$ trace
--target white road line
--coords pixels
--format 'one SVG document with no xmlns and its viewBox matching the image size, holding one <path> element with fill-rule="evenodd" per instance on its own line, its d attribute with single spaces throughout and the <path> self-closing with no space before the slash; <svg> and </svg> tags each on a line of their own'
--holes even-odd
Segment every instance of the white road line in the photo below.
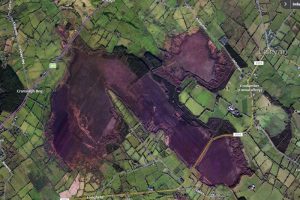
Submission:
<svg viewBox="0 0 300 200">
<path fill-rule="evenodd" d="M 19 52 L 19 53 L 21 60 L 22 67 L 25 78 L 25 80 L 27 88 L 29 87 L 28 82 L 27 74 L 25 68 L 25 60 L 23 54 L 23 50 L 22 50 L 18 36 L 17 26 L 16 23 L 11 15 L 12 9 L 12 0 L 9 1 L 8 9 L 8 13 L 7 15 L 13 26 L 14 34 L 14 35 L 16 39 Z"/>
</svg>

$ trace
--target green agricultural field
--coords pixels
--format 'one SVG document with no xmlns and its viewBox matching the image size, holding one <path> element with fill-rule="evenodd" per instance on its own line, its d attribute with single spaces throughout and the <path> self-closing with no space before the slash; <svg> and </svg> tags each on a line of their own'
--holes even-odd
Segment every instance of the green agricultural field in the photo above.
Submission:
<svg viewBox="0 0 300 200">
<path fill-rule="evenodd" d="M 227 109 L 229 105 L 230 104 L 223 99 L 224 98 L 219 98 L 219 99 L 214 109 L 212 116 L 215 117 L 224 118 L 228 112 Z"/>
<path fill-rule="evenodd" d="M 209 91 L 205 88 L 199 85 L 198 85 L 194 87 L 190 94 L 193 99 L 199 104 L 208 109 L 212 110 L 214 108 L 215 102 L 215 95 Z"/>
<path fill-rule="evenodd" d="M 43 92 L 28 95 L 19 110 L 11 109 L 0 110 L 0 199 L 24 200 L 45 199 L 59 199 L 62 193 L 68 193 L 71 199 L 99 198 L 117 200 L 126 198 L 135 200 L 148 199 L 166 200 L 173 199 L 232 199 L 244 197 L 248 200 L 276 200 L 299 199 L 299 175 L 295 161 L 299 154 L 300 140 L 300 89 L 299 69 L 300 57 L 300 14 L 295 10 L 281 8 L 280 1 L 224 0 L 153 0 L 149 1 L 115 0 L 63 0 L 59 1 L 37 0 L 33 1 L 15 0 L 5 0 L 0 3 L 0 39 L 0 67 L 10 66 L 20 81 L 12 93 L 23 85 L 25 89 L 37 89 Z M 171 134 L 163 132 L 169 127 L 155 125 L 154 119 L 145 125 L 135 116 L 134 111 L 111 90 L 106 90 L 113 105 L 111 109 L 113 116 L 126 123 L 126 133 L 121 135 L 107 134 L 104 141 L 91 141 L 96 143 L 95 148 L 84 142 L 81 150 L 84 156 L 92 148 L 98 149 L 98 145 L 103 144 L 109 151 L 102 155 L 104 159 L 96 160 L 90 158 L 89 162 L 70 165 L 60 154 L 68 153 L 68 146 L 58 143 L 63 149 L 62 153 L 53 149 L 53 135 L 48 136 L 48 123 L 52 119 L 50 99 L 65 74 L 76 49 L 80 48 L 112 52 L 116 46 L 124 46 L 130 52 L 140 57 L 149 51 L 164 63 L 170 53 L 181 45 L 180 39 L 175 39 L 175 46 L 170 40 L 175 36 L 203 31 L 220 51 L 223 47 L 220 39 L 232 47 L 248 66 L 237 67 L 223 90 L 212 92 L 198 84 L 196 80 L 190 77 L 181 82 L 178 98 L 181 107 L 187 108 L 173 114 L 181 121 L 186 120 L 184 115 L 186 110 L 206 124 L 211 117 L 229 121 L 237 131 L 246 133 L 240 139 L 243 144 L 241 148 L 252 171 L 252 176 L 242 176 L 237 186 L 229 188 L 224 184 L 209 186 L 201 182 L 204 175 L 198 173 L 197 169 L 186 164 L 183 157 L 173 150 L 174 138 Z M 262 128 L 272 137 L 278 136 L 290 123 L 291 127 L 292 137 L 285 152 L 280 152 L 269 140 Z M 261 92 L 240 91 L 244 85 L 258 85 Z M 7 91 L 0 85 L 0 107 L 2 102 L 12 102 L 5 96 Z M 233 115 L 228 108 L 232 105 L 242 114 L 238 117 Z M 267 47 L 274 48 L 285 53 L 264 53 Z M 78 124 L 85 130 L 83 119 L 74 112 Z M 259 66 L 252 65 L 255 60 L 263 60 L 265 65 Z M 90 131 L 84 131 L 78 140 L 90 135 Z M 117 144 L 110 144 L 111 139 L 117 139 Z M 248 189 L 251 184 L 255 185 L 255 191 Z M 49 68 L 50 63 L 56 64 L 56 68 Z M 116 133 L 123 127 L 117 126 Z M 16 81 L 9 81 L 15 86 Z M 89 125 L 92 119 L 87 119 Z"/>
<path fill-rule="evenodd" d="M 242 177 L 240 181 L 240 183 L 234 190 L 237 194 L 240 197 L 244 196 L 245 197 L 248 199 L 255 195 L 255 192 L 252 191 L 248 189 L 249 185 L 250 185 L 254 184 L 256 188 L 260 188 L 261 187 L 263 183 L 256 175 L 252 175 L 251 177 L 245 176 Z M 266 192 L 268 192 L 267 190 Z"/>
<path fill-rule="evenodd" d="M 261 96 L 261 97 L 257 102 L 256 106 L 257 104 L 258 109 L 256 113 L 257 117 L 258 120 L 262 127 L 269 133 L 271 137 L 276 136 L 282 132 L 285 128 L 287 123 L 288 118 L 287 114 L 281 107 L 273 105 L 265 96 Z"/>
<path fill-rule="evenodd" d="M 179 101 L 183 104 L 187 103 L 186 102 L 190 97 L 188 93 L 184 90 L 179 94 Z"/>
<path fill-rule="evenodd" d="M 193 98 L 189 98 L 186 103 L 185 105 L 188 109 L 193 115 L 198 116 L 204 111 L 204 108 L 196 102 Z"/>
<path fill-rule="evenodd" d="M 186 106 L 186 107 L 193 115 L 198 116 L 200 120 L 206 123 L 208 119 L 213 115 L 211 114 L 215 108 L 216 100 L 216 95 L 209 91 L 205 88 L 197 84 L 196 80 L 192 78 L 186 78 L 182 83 L 181 87 L 185 87 L 179 95 L 179 102 L 180 102 Z"/>
<path fill-rule="evenodd" d="M 113 103 L 116 107 L 120 113 L 123 117 L 123 118 L 128 125 L 129 127 L 133 127 L 138 123 L 136 118 L 132 112 L 132 111 L 129 110 L 123 103 L 113 92 L 114 91 L 109 90 L 108 93 Z"/>
<path fill-rule="evenodd" d="M 254 195 L 253 195 L 248 199 L 253 200 L 257 200 L 255 199 L 263 197 L 267 200 L 268 199 L 281 200 L 283 197 L 281 193 L 277 189 L 273 189 L 271 185 L 267 183 L 265 183 L 260 187 L 258 188 Z"/>
<path fill-rule="evenodd" d="M 207 110 L 205 110 L 198 118 L 199 120 L 205 123 L 207 123 L 209 119 L 210 118 L 214 115 L 213 114 L 211 111 Z"/>
</svg>

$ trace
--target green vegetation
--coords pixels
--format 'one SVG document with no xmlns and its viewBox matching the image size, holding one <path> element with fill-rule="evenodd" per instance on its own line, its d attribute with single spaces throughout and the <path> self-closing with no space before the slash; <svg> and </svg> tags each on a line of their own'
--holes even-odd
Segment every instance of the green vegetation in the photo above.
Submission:
<svg viewBox="0 0 300 200">
<path fill-rule="evenodd" d="M 162 47 L 165 40 L 166 33 L 173 32 L 181 32 L 187 30 L 188 28 L 181 25 L 181 20 L 185 16 L 181 14 L 178 16 L 172 16 L 172 11 L 175 7 L 177 3 L 158 4 L 154 1 L 150 2 L 137 2 L 133 5 L 130 1 L 123 1 L 117 0 L 112 3 L 102 7 L 93 17 L 91 20 L 94 26 L 87 27 L 82 31 L 81 36 L 88 45 L 94 49 L 104 46 L 111 52 L 116 45 L 124 45 L 128 47 L 129 52 L 137 54 L 141 53 L 141 51 L 149 51 L 156 55 L 159 51 L 158 47 Z M 96 1 L 91 4 L 96 5 Z"/>
<path fill-rule="evenodd" d="M 181 86 L 185 88 L 181 91 L 181 92 L 178 97 L 179 98 L 179 102 L 185 105 L 188 110 L 193 114 L 193 115 L 201 117 L 198 119 L 201 119 L 202 113 L 209 112 L 214 109 L 215 104 L 216 102 L 216 98 L 214 94 L 209 91 L 205 88 L 201 86 L 196 83 L 196 80 L 190 78 L 186 78 L 182 83 Z"/>
<path fill-rule="evenodd" d="M 238 187 L 235 188 L 235 192 L 237 193 L 239 197 L 244 197 L 247 199 L 254 200 L 260 198 L 262 198 L 266 200 L 270 198 L 278 200 L 282 199 L 283 197 L 279 190 L 272 188 L 273 187 L 269 184 L 260 180 L 256 175 L 251 176 L 253 177 L 249 177 L 243 176 L 240 183 Z M 254 191 L 248 188 L 252 185 L 256 186 L 255 187 Z"/>
<path fill-rule="evenodd" d="M 253 126 L 253 120 L 258 120 L 259 124 L 272 136 L 279 134 L 291 120 L 292 139 L 285 154 L 293 159 L 299 154 L 300 138 L 300 114 L 294 113 L 290 119 L 281 107 L 274 105 L 259 92 L 241 92 L 241 85 L 256 85 L 286 107 L 300 110 L 300 95 L 298 69 L 300 61 L 299 52 L 299 12 L 282 8 L 279 1 L 260 5 L 264 11 L 264 16 L 260 18 L 255 1 L 224 1 L 220 0 L 204 1 L 191 0 L 186 2 L 189 6 L 182 1 L 169 0 L 163 1 L 142 1 L 118 0 L 103 6 L 99 0 L 86 1 L 70 0 L 59 1 L 57 5 L 52 1 L 25 1 L 17 0 L 12 2 L 12 16 L 17 25 L 18 37 L 14 38 L 13 24 L 7 19 L 8 1 L 1 3 L 0 30 L 0 65 L 11 66 L 20 81 L 9 81 L 15 85 L 8 85 L 5 80 L 0 86 L 13 93 L 17 89 L 21 89 L 22 85 L 30 88 L 35 86 L 44 92 L 29 94 L 25 104 L 13 117 L 6 121 L 0 139 L 5 140 L 0 144 L 6 156 L 0 166 L 0 198 L 5 193 L 6 199 L 59 199 L 59 193 L 69 190 L 76 177 L 80 177 L 79 186 L 76 196 L 108 195 L 107 199 L 123 199 L 127 193 L 131 199 L 175 199 L 175 194 L 186 194 L 191 199 L 202 199 L 215 193 L 233 199 L 231 189 L 221 186 L 212 188 L 200 182 L 194 172 L 187 167 L 166 144 L 168 140 L 161 131 L 155 134 L 146 132 L 132 112 L 112 91 L 107 91 L 117 111 L 129 127 L 129 132 L 119 148 L 109 154 L 94 172 L 98 177 L 84 171 L 78 176 L 78 170 L 70 170 L 45 150 L 45 131 L 50 109 L 50 95 L 63 75 L 69 58 L 65 57 L 57 63 L 57 68 L 48 70 L 50 65 L 61 52 L 63 36 L 57 32 L 57 25 L 65 26 L 69 21 L 72 25 L 68 33 L 70 38 L 81 25 L 86 15 L 92 15 L 91 19 L 86 20 L 80 35 L 89 47 L 96 49 L 103 47 L 111 53 L 116 45 L 125 45 L 131 53 L 140 54 L 149 51 L 156 55 L 164 48 L 166 38 L 184 32 L 191 32 L 198 29 L 201 23 L 207 28 L 206 32 L 218 48 L 223 48 L 218 39 L 226 34 L 228 42 L 247 63 L 250 67 L 235 71 L 224 90 L 214 93 L 207 90 L 189 77 L 181 85 L 182 90 L 178 97 L 181 104 L 200 120 L 205 123 L 213 116 L 230 121 L 238 131 L 247 131 L 248 135 L 241 138 L 251 167 L 256 170 L 252 177 L 243 176 L 238 186 L 233 189 L 237 196 L 252 200 L 259 199 L 283 199 L 283 193 L 287 199 L 298 199 L 300 193 L 298 175 L 294 170 L 296 166 L 291 163 L 271 145 L 263 132 Z M 5 98 L 1 98 L 0 108 L 1 112 L 0 119 L 1 124 L 17 107 L 11 103 L 22 101 L 18 96 L 6 94 Z M 279 53 L 262 55 L 268 43 L 287 53 L 283 55 Z M 231 104 L 241 112 L 242 118 L 236 118 L 226 110 Z M 0 78 L 13 79 L 7 68 L 0 72 Z M 264 59 L 265 65 L 255 68 L 253 60 Z M 19 46 L 24 54 L 25 65 L 21 62 Z M 248 190 L 249 184 L 256 184 L 255 192 Z M 270 41 L 266 41 L 265 33 L 269 33 Z M 252 120 L 253 110 L 257 114 Z"/>
<path fill-rule="evenodd" d="M 9 82 L 3 82 L 6 86 L 0 88 L 9 91 L 3 101 L 10 101 L 10 105 L 2 104 L 4 110 L 11 112 L 15 111 L 17 105 L 12 105 L 17 101 L 21 102 L 26 94 L 16 94 L 17 90 L 28 89 L 34 86 L 42 92 L 29 94 L 23 107 L 5 124 L 6 132 L 1 134 L 1 139 L 5 139 L 2 147 L 7 156 L 5 161 L 8 168 L 0 164 L 1 175 L 5 175 L 5 197 L 8 199 L 55 199 L 59 198 L 55 186 L 65 173 L 65 169 L 58 165 L 57 161 L 50 157 L 45 151 L 43 146 L 45 141 L 44 128 L 45 123 L 48 119 L 48 114 L 50 110 L 49 104 L 50 104 L 49 98 L 52 92 L 52 88 L 56 86 L 63 74 L 65 65 L 64 59 L 59 63 L 57 69 L 48 72 L 48 77 L 40 78 L 48 68 L 49 62 L 60 54 L 60 37 L 55 33 L 55 24 L 59 23 L 60 17 L 59 9 L 53 4 L 43 0 L 39 2 L 34 2 L 12 1 L 13 17 L 17 27 L 18 35 L 16 39 L 12 40 L 14 34 L 12 22 L 5 17 L 8 10 L 8 1 L 3 3 L 0 9 L 5 15 L 0 16 L 1 23 L 6 24 L 6 27 L 1 27 L 0 34 L 1 41 L 7 44 L 4 50 L 0 52 L 7 56 L 7 67 L 1 71 L 1 75 L 4 75 Z M 19 82 L 9 71 L 11 66 L 20 80 Z M 5 119 L 9 113 L 1 112 L 1 124 Z M 23 66 L 20 58 L 21 54 L 18 48 L 21 48 L 25 62 Z M 8 183 L 9 170 L 13 171 Z M 1 65 L 5 61 L 1 59 Z M 9 98 L 11 94 L 13 98 Z"/>
<path fill-rule="evenodd" d="M 276 136 L 282 132 L 285 128 L 287 123 L 288 118 L 287 114 L 281 107 L 273 105 L 271 103 L 265 96 L 261 96 L 259 100 L 256 103 L 257 108 L 258 108 L 256 113 L 257 117 L 256 117 L 259 122 L 264 129 L 269 133 L 271 137 Z"/>
<path fill-rule="evenodd" d="M 132 111 L 129 110 L 120 100 L 111 90 L 108 90 L 108 93 L 117 109 L 120 113 L 123 118 L 130 128 L 134 127 L 138 122 L 136 118 L 132 112 Z"/>
<path fill-rule="evenodd" d="M 194 87 L 190 94 L 191 94 L 191 96 L 196 102 L 204 107 L 205 107 L 211 110 L 214 108 L 215 102 L 215 95 L 203 87 L 199 85 L 198 85 Z"/>
<path fill-rule="evenodd" d="M 189 98 L 185 105 L 192 113 L 193 115 L 198 116 L 203 112 L 204 108 L 196 102 L 193 98 Z"/>
<path fill-rule="evenodd" d="M 13 112 L 22 102 L 26 94 L 18 93 L 17 94 L 17 90 L 22 90 L 24 87 L 20 81 L 18 77 L 11 67 L 8 65 L 4 68 L 0 67 L 0 81 L 1 79 L 0 86 L 0 97 L 1 102 L 0 105 L 0 113 L 1 115 L 2 111 Z"/>
<path fill-rule="evenodd" d="M 250 118 L 247 114 L 249 113 L 251 108 L 251 104 L 250 100 L 245 92 L 238 92 L 238 89 L 234 88 L 238 86 L 237 79 L 237 74 L 234 74 L 229 83 L 229 87 L 219 92 L 222 96 L 217 99 L 215 94 L 211 92 L 205 88 L 197 84 L 196 79 L 188 78 L 183 81 L 181 87 L 185 86 L 178 97 L 180 102 L 198 119 L 206 124 L 210 118 L 219 118 L 227 120 L 231 122 L 235 128 L 239 131 L 243 131 L 249 126 L 250 122 Z M 240 112 L 244 113 L 243 118 L 238 118 L 234 116 L 228 112 L 228 107 L 232 104 L 228 102 L 231 102 Z M 235 95 L 229 95 L 232 90 Z"/>
</svg>

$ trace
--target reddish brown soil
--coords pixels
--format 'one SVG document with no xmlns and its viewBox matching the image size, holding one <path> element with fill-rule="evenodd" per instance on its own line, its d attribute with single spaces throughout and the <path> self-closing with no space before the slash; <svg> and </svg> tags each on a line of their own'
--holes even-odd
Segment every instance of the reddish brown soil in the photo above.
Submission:
<svg viewBox="0 0 300 200">
<path fill-rule="evenodd" d="M 122 128 L 119 119 L 116 118 L 112 110 L 112 105 L 109 98 L 106 93 L 106 88 L 113 87 L 117 90 L 125 91 L 131 80 L 135 80 L 135 75 L 131 73 L 126 64 L 118 58 L 107 55 L 102 52 L 90 55 L 81 51 L 75 51 L 74 59 L 70 65 L 68 74 L 66 74 L 65 80 L 57 89 L 53 94 L 52 99 L 52 111 L 50 127 L 50 132 L 54 135 L 53 144 L 55 149 L 62 159 L 71 166 L 80 162 L 93 162 L 102 157 L 106 152 L 105 148 L 108 143 L 116 143 L 120 138 L 119 130 Z"/>
<path fill-rule="evenodd" d="M 59 156 L 70 165 L 76 165 L 79 161 L 90 162 L 94 162 L 106 154 L 105 147 L 107 143 L 117 143 L 120 138 L 118 129 L 122 128 L 118 120 L 113 114 L 112 105 L 109 98 L 106 93 L 106 88 L 113 90 L 129 107 L 142 122 L 147 129 L 154 132 L 163 129 L 170 137 L 170 147 L 179 154 L 185 162 L 189 165 L 193 164 L 209 139 L 210 133 L 207 129 L 193 126 L 185 122 L 180 116 L 176 115 L 176 110 L 169 101 L 167 95 L 166 88 L 159 84 L 151 78 L 150 73 L 137 80 L 135 75 L 128 69 L 127 62 L 123 61 L 118 57 L 99 52 L 90 55 L 79 51 L 76 51 L 73 61 L 70 66 L 69 73 L 66 75 L 65 80 L 52 96 L 52 122 L 50 126 L 54 137 L 54 147 Z"/>
<path fill-rule="evenodd" d="M 169 137 L 169 145 L 182 159 L 189 166 L 193 165 L 213 133 L 207 128 L 190 124 L 181 117 L 183 111 L 171 103 L 169 87 L 165 83 L 154 80 L 150 73 L 139 78 L 129 69 L 126 56 L 109 54 L 101 51 L 93 52 L 75 50 L 74 58 L 63 81 L 51 98 L 52 113 L 48 134 L 53 136 L 53 146 L 56 152 L 69 166 L 74 167 L 84 163 L 94 165 L 106 155 L 106 145 L 119 143 L 121 139 L 120 133 L 123 128 L 121 121 L 115 114 L 105 89 L 112 89 L 140 120 L 147 130 L 155 132 L 162 128 Z M 240 144 L 233 148 L 234 144 L 228 144 L 227 140 L 220 140 L 213 144 L 206 156 L 197 168 L 211 184 L 225 183 L 229 185 L 233 185 L 244 171 L 243 167 L 245 162 L 241 149 Z M 205 37 L 200 33 L 196 33 L 191 40 L 182 39 L 178 49 L 173 49 L 174 53 L 167 62 L 173 61 L 180 64 L 169 65 L 170 69 L 177 68 L 181 65 L 189 64 L 187 74 L 195 73 L 206 84 L 210 83 L 217 75 L 216 71 L 217 63 L 225 62 L 215 51 L 211 45 L 210 50 L 212 55 L 208 53 L 207 47 L 200 48 L 198 54 L 190 51 L 190 55 L 186 52 L 189 48 L 204 45 Z M 199 56 L 204 53 L 203 60 L 207 59 L 205 66 L 210 67 L 203 72 L 198 68 L 203 66 L 195 57 Z M 183 74 L 175 74 L 178 78 Z M 211 60 L 211 56 L 217 56 Z M 166 80 L 176 80 L 171 78 Z"/>
<path fill-rule="evenodd" d="M 135 83 L 126 91 L 126 95 L 121 95 L 121 97 L 143 123 L 146 128 L 150 131 L 155 132 L 162 128 L 170 137 L 170 147 L 179 154 L 184 161 L 189 165 L 193 164 L 208 141 L 211 134 L 206 128 L 193 126 L 184 121 L 180 116 L 176 116 L 177 111 L 168 100 L 166 94 L 160 85 L 152 79 L 150 75 L 148 74 Z"/>
<path fill-rule="evenodd" d="M 172 38 L 166 46 L 167 52 L 165 55 L 166 61 L 164 65 L 156 70 L 155 73 L 165 78 L 174 84 L 178 86 L 183 79 L 187 76 L 195 76 L 198 80 L 199 83 L 211 90 L 219 90 L 224 88 L 234 70 L 234 66 L 230 58 L 225 51 L 218 51 L 214 45 L 205 34 L 200 31 L 191 35 L 185 35 L 183 34 Z"/>
<path fill-rule="evenodd" d="M 225 184 L 232 187 L 238 183 L 241 175 L 250 175 L 253 173 L 249 169 L 245 158 L 242 151 L 242 145 L 239 139 L 235 138 L 222 138 L 213 142 L 205 156 L 201 162 L 196 168 L 200 172 L 202 181 L 209 185 Z"/>
</svg>

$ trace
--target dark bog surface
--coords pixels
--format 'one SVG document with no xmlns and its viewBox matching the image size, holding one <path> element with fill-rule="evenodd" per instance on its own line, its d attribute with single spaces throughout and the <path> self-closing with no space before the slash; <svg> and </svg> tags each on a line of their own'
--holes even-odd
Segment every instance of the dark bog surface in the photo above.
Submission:
<svg viewBox="0 0 300 200">
<path fill-rule="evenodd" d="M 150 75 L 148 74 L 133 84 L 126 93 L 121 94 L 121 98 L 126 102 L 136 115 L 142 122 L 148 130 L 155 132 L 162 128 L 170 137 L 170 147 L 179 154 L 188 165 L 194 164 L 193 163 L 207 142 L 210 136 L 208 129 L 201 127 L 196 127 L 189 124 L 183 120 L 180 116 L 176 116 L 176 110 L 168 100 L 167 94 L 168 92 L 162 89 L 160 85 L 152 79 Z"/>
<path fill-rule="evenodd" d="M 78 161 L 86 160 L 94 160 L 106 154 L 106 145 L 119 142 L 120 136 L 119 132 L 122 128 L 122 124 L 119 118 L 115 117 L 113 113 L 113 108 L 109 98 L 106 92 L 106 88 L 114 87 L 117 90 L 126 91 L 130 81 L 137 77 L 129 69 L 124 61 L 115 56 L 109 55 L 102 52 L 91 54 L 76 50 L 73 60 L 69 68 L 64 81 L 53 94 L 52 99 L 52 112 L 50 128 L 54 138 L 53 143 L 57 153 L 67 162 L 71 164 Z"/>
<path fill-rule="evenodd" d="M 167 53 L 165 53 L 165 63 L 162 67 L 155 70 L 155 73 L 164 77 L 176 85 L 180 84 L 181 81 L 187 76 L 193 76 L 197 79 L 200 84 L 213 91 L 223 89 L 234 71 L 234 65 L 229 56 L 224 50 L 218 50 L 214 45 L 209 39 L 207 35 L 201 31 L 199 31 L 191 35 L 178 35 L 171 39 L 167 45 Z"/>
<path fill-rule="evenodd" d="M 249 169 L 245 158 L 242 151 L 242 145 L 240 141 L 236 138 L 221 138 L 221 139 L 214 141 L 200 164 L 196 167 L 202 176 L 201 177 L 202 181 L 208 184 L 208 185 L 225 184 L 228 186 L 232 186 L 236 185 L 239 181 L 241 175 L 251 175 L 251 171 Z"/>
<path fill-rule="evenodd" d="M 25 93 L 17 93 L 17 90 L 21 90 L 25 88 L 24 87 L 19 79 L 17 75 L 12 68 L 8 65 L 4 68 L 3 69 L 0 65 L 0 113 L 3 111 L 12 112 L 16 110 L 18 106 L 22 103 L 25 97 Z"/>
<path fill-rule="evenodd" d="M 182 117 L 186 111 L 181 110 L 174 102 L 173 96 L 176 86 L 163 77 L 157 75 L 153 76 L 151 69 L 156 68 L 152 66 L 155 59 L 155 66 L 159 65 L 157 58 L 151 56 L 139 58 L 127 53 L 125 48 L 116 48 L 112 55 L 100 50 L 95 52 L 80 50 L 74 50 L 74 57 L 62 82 L 53 94 L 51 100 L 52 110 L 48 133 L 53 139 L 53 146 L 58 155 L 70 166 L 89 163 L 94 166 L 107 154 L 118 148 L 118 144 L 123 140 L 122 135 L 126 134 L 126 127 L 123 122 L 114 111 L 113 106 L 107 93 L 107 89 L 112 90 L 132 111 L 138 118 L 147 130 L 155 133 L 159 130 L 164 130 L 169 139 L 167 143 L 172 150 L 190 167 L 194 164 L 211 137 L 218 135 L 220 131 L 231 131 L 232 127 L 222 120 L 214 119 L 210 120 L 211 126 L 206 127 L 191 123 Z M 245 161 L 241 149 L 241 145 L 235 148 L 226 140 L 220 142 L 212 145 L 201 163 L 196 167 L 211 184 L 225 183 L 232 186 L 243 172 Z M 196 58 L 190 65 L 196 67 L 194 73 L 198 73 Z M 189 48 L 180 50 L 185 57 Z M 208 65 L 217 62 L 209 57 Z M 223 174 L 224 175 L 215 175 L 213 169 Z M 236 160 L 237 156 L 240 160 L 241 166 Z M 230 173 L 230 178 L 222 177 Z M 215 158 L 220 162 L 216 164 Z M 191 62 L 186 58 L 185 62 Z M 211 127 L 218 127 L 217 130 Z"/>
</svg>

